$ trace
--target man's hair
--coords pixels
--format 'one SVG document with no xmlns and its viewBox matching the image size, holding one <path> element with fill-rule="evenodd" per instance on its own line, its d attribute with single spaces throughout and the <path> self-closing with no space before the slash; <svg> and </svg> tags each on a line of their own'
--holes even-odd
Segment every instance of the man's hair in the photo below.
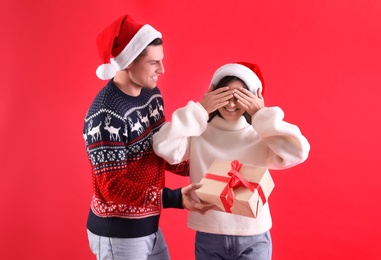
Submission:
<svg viewBox="0 0 381 260">
<path fill-rule="evenodd" d="M 217 83 L 213 90 L 215 90 L 226 86 L 230 83 L 234 81 L 240 81 L 245 89 L 249 89 L 248 88 L 244 81 L 243 81 L 239 78 L 235 76 L 225 76 Z M 222 117 L 219 111 L 217 110 L 216 110 L 209 114 L 209 117 L 208 122 L 209 122 L 217 115 L 221 117 Z M 243 115 L 248 123 L 251 124 L 251 116 L 245 111 Z"/>
<path fill-rule="evenodd" d="M 150 42 L 147 46 L 135 59 L 133 62 L 138 62 L 140 58 L 146 55 L 147 53 L 147 47 L 150 46 L 155 46 L 162 45 L 163 43 L 162 39 L 161 38 L 158 38 L 154 39 L 151 43 Z"/>
</svg>

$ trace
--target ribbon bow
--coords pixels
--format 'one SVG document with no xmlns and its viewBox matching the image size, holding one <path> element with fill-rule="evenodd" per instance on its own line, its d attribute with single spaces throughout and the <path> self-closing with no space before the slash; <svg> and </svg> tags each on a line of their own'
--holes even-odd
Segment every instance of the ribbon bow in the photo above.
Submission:
<svg viewBox="0 0 381 260">
<path fill-rule="evenodd" d="M 231 169 L 228 173 L 228 177 L 208 173 L 203 177 L 210 179 L 218 181 L 227 182 L 227 184 L 223 190 L 220 195 L 221 201 L 223 205 L 226 212 L 231 213 L 231 208 L 233 205 L 234 198 L 233 189 L 240 187 L 245 187 L 251 191 L 254 192 L 255 189 L 257 189 L 263 203 L 265 205 L 266 198 L 261 187 L 258 183 L 248 182 L 239 172 L 242 166 L 237 159 L 231 162 Z"/>
</svg>

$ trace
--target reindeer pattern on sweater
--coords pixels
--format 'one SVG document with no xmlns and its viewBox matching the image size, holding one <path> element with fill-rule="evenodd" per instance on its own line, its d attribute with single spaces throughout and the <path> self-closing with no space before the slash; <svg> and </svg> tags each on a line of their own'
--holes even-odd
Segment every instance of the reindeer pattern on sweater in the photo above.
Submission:
<svg viewBox="0 0 381 260">
<path fill-rule="evenodd" d="M 132 218 L 140 218 L 159 214 L 161 209 L 161 190 L 164 186 L 165 161 L 154 154 L 152 147 L 152 137 L 159 129 L 165 121 L 162 96 L 158 88 L 150 89 L 142 88 L 140 96 L 132 97 L 124 94 L 111 80 L 96 96 L 86 115 L 84 125 L 83 134 L 86 144 L 86 148 L 91 167 L 94 192 L 91 204 L 92 211 L 98 216 L 110 216 Z"/>
</svg>

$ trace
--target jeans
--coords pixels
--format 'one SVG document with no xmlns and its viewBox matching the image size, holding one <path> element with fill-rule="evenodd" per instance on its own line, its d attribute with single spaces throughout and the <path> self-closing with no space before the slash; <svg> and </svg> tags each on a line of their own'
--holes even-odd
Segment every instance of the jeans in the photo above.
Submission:
<svg viewBox="0 0 381 260">
<path fill-rule="evenodd" d="M 152 234 L 148 236 L 136 238 L 121 238 L 105 237 L 96 235 L 87 230 L 90 247 L 91 251 L 96 255 L 97 260 L 166 260 L 170 259 L 167 245 L 161 230 L 159 228 L 158 232 Z"/>
<path fill-rule="evenodd" d="M 251 236 L 239 236 L 225 235 L 205 233 L 197 231 L 196 234 L 196 241 L 195 252 L 197 260 L 212 260 L 216 259 L 223 260 L 221 259 L 230 260 L 234 259 L 239 260 L 270 260 L 272 256 L 272 244 L 270 232 L 268 231 L 262 234 Z"/>
</svg>

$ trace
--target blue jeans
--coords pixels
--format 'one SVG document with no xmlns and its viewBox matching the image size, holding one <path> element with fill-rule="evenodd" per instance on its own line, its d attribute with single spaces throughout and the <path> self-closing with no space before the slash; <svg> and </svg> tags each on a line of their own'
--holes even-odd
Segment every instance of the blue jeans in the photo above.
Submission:
<svg viewBox="0 0 381 260">
<path fill-rule="evenodd" d="M 197 231 L 196 234 L 196 239 L 195 252 L 197 260 L 211 260 L 218 259 L 220 260 L 224 259 L 229 260 L 233 259 L 246 260 L 270 260 L 272 256 L 272 244 L 270 232 L 268 231 L 262 234 L 251 236 L 239 236 L 225 235 L 205 233 Z"/>
<path fill-rule="evenodd" d="M 96 255 L 97 260 L 166 260 L 170 259 L 167 245 L 161 230 L 159 228 L 158 232 L 152 234 L 148 236 L 136 238 L 116 238 L 99 236 L 94 234 L 87 230 L 90 247 L 91 251 Z"/>
</svg>

